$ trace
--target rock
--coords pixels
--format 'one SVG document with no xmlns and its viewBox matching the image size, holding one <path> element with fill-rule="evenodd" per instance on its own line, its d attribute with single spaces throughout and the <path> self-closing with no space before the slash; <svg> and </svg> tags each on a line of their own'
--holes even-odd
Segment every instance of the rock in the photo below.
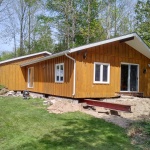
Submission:
<svg viewBox="0 0 150 150">
<path fill-rule="evenodd" d="M 10 91 L 5 95 L 8 96 L 14 96 L 15 94 L 15 92 L 14 91 Z"/>
<path fill-rule="evenodd" d="M 53 104 L 57 103 L 56 102 L 56 100 L 54 99 L 49 101 Z"/>
<path fill-rule="evenodd" d="M 43 94 L 35 93 L 30 92 L 30 96 L 33 98 L 43 98 L 44 100 L 44 98 Z"/>
<path fill-rule="evenodd" d="M 43 105 L 48 105 L 48 101 L 43 101 Z"/>
<path fill-rule="evenodd" d="M 6 94 L 9 90 L 6 88 L 4 88 L 0 90 L 0 95 L 2 95 Z"/>
<path fill-rule="evenodd" d="M 15 94 L 15 96 L 20 97 L 22 97 L 22 93 L 19 91 L 18 90 Z"/>
<path fill-rule="evenodd" d="M 73 105 L 74 104 L 78 104 L 80 102 L 77 100 L 72 100 Z"/>
</svg>

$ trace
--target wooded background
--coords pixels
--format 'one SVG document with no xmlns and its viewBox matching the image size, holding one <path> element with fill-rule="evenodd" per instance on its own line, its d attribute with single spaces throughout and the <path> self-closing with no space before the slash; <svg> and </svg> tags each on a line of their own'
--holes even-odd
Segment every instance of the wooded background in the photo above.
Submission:
<svg viewBox="0 0 150 150">
<path fill-rule="evenodd" d="M 7 43 L 13 40 L 13 47 L 11 51 L 3 51 L 3 49 L 0 49 L 0 61 L 3 60 L 15 57 L 33 53 L 43 51 L 48 51 L 54 53 L 65 50 L 75 47 L 119 36 L 127 34 L 134 32 L 137 32 L 148 46 L 150 46 L 150 0 L 85 0 L 0 0 L 0 25 L 1 29 L 0 38 Z"/>
</svg>

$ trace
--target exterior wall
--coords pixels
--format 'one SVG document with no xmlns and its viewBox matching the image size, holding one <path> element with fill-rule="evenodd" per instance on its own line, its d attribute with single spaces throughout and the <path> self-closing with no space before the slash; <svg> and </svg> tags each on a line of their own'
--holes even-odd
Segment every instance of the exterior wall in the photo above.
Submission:
<svg viewBox="0 0 150 150">
<path fill-rule="evenodd" d="M 0 84 L 5 86 L 6 87 L 10 90 L 25 90 L 26 88 L 25 75 L 24 77 L 25 73 L 25 68 L 20 68 L 20 64 L 21 64 L 28 61 L 42 57 L 43 57 L 43 53 L 42 55 L 35 56 L 19 60 L 6 63 L 2 64 L 0 64 Z"/>
<path fill-rule="evenodd" d="M 34 64 L 26 67 L 26 74 L 25 72 L 26 78 L 26 88 L 27 86 L 27 71 L 29 67 L 34 67 L 34 87 L 32 88 L 27 88 L 29 91 L 43 93 L 54 95 L 56 95 L 66 97 L 72 97 L 73 87 L 73 61 L 66 57 L 67 56 L 62 56 L 57 58 L 56 58 Z M 64 83 L 55 83 L 55 64 L 59 64 L 60 63 L 64 63 Z"/>
<path fill-rule="evenodd" d="M 0 67 L 0 84 L 5 86 L 6 87 L 10 90 L 24 90 L 25 86 L 25 79 L 23 75 L 24 70 L 23 69 L 21 70 L 19 65 L 13 64 L 7 64 L 9 65 L 4 65 Z"/>
<path fill-rule="evenodd" d="M 146 96 L 150 96 L 150 69 L 147 64 L 150 64 L 150 59 L 149 59 L 129 46 L 125 43 L 114 42 L 112 43 L 111 43 L 95 47 L 85 50 L 77 52 L 76 57 L 77 63 L 77 67 L 76 88 L 76 97 L 85 98 L 89 97 L 93 98 L 104 97 L 114 97 L 116 94 L 116 92 L 120 92 L 121 68 L 121 62 L 139 64 L 139 92 L 143 92 L 145 97 Z M 110 63 L 110 84 L 95 84 L 93 83 L 94 69 L 94 62 Z M 147 69 L 147 70 L 146 74 L 143 73 L 143 69 Z M 86 59 L 83 58 L 83 56 L 86 52 Z"/>
<path fill-rule="evenodd" d="M 76 59 L 76 93 L 74 98 L 93 98 L 108 97 L 112 97 L 116 96 L 116 92 L 120 92 L 120 86 L 121 66 L 120 68 L 122 62 L 129 63 L 139 64 L 139 92 L 143 92 L 145 96 L 150 96 L 150 85 L 148 84 L 150 81 L 150 69 L 148 66 L 150 60 L 146 57 L 129 46 L 124 43 L 115 42 L 109 44 L 103 45 L 79 51 L 69 55 Z M 27 81 L 27 71 L 29 67 L 34 67 L 34 88 L 28 88 L 29 91 L 44 93 L 61 96 L 68 97 L 72 97 L 73 83 L 73 61 L 65 56 L 60 56 L 62 57 L 55 58 L 35 64 L 26 67 L 26 83 Z M 93 83 L 94 69 L 94 62 L 110 63 L 110 84 L 97 84 Z M 64 83 L 55 83 L 55 64 L 59 63 L 64 63 Z M 143 69 L 147 69 L 147 73 L 143 75 Z M 82 57 L 86 54 L 86 58 Z M 27 82 L 26 85 L 27 88 Z"/>
<path fill-rule="evenodd" d="M 139 92 L 143 92 L 145 96 L 150 96 L 150 69 L 147 64 L 150 64 L 150 59 L 149 59 L 126 44 L 124 43 L 115 42 L 107 44 L 87 49 L 70 54 L 70 56 L 76 59 L 76 93 L 74 98 L 92 98 L 109 97 L 113 97 L 117 94 L 115 93 L 120 91 L 121 62 L 139 64 Z M 36 57 L 32 57 L 0 65 L 0 84 L 5 85 L 8 89 L 13 90 L 29 90 L 29 91 L 42 93 L 61 96 L 68 97 L 72 97 L 73 89 L 73 72 L 74 74 L 73 66 L 74 62 L 65 56 L 58 57 L 31 65 L 24 67 L 20 68 L 20 64 L 27 61 L 37 58 L 37 55 Z M 110 84 L 97 84 L 93 83 L 94 69 L 94 62 L 110 63 Z M 55 83 L 55 65 L 60 63 L 64 63 L 64 83 Z M 34 67 L 34 88 L 27 88 L 27 75 L 29 67 Z M 146 75 L 143 73 L 143 69 L 147 69 Z M 43 56 L 38 56 L 39 57 Z"/>
</svg>

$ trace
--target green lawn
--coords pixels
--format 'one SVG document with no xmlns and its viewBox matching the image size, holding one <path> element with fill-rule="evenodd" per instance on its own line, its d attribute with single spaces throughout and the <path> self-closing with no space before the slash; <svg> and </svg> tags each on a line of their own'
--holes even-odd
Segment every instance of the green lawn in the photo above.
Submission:
<svg viewBox="0 0 150 150">
<path fill-rule="evenodd" d="M 23 100 L 22 98 L 0 97 L 0 150 L 20 150 L 24 149 L 29 150 L 46 150 L 48 149 L 53 150 L 57 149 L 58 150 L 115 150 L 132 150 L 136 149 L 130 144 L 130 140 L 127 136 L 125 130 L 115 125 L 108 123 L 103 120 L 97 119 L 88 115 L 79 112 L 62 114 L 49 114 L 46 110 L 45 106 L 42 105 L 42 100 L 38 99 Z"/>
</svg>

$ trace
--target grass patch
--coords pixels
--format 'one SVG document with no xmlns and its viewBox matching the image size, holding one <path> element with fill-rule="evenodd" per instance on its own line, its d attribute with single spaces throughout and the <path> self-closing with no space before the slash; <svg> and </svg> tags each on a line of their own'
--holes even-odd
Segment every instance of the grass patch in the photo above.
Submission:
<svg viewBox="0 0 150 150">
<path fill-rule="evenodd" d="M 0 97 L 0 149 L 7 150 L 15 149 L 16 150 L 56 150 L 54 149 L 61 150 L 110 150 L 108 149 L 115 150 L 133 150 L 136 148 L 130 144 L 130 140 L 126 134 L 124 129 L 100 119 L 95 118 L 85 114 L 79 112 L 62 114 L 49 114 L 46 109 L 42 104 L 42 100 L 38 99 L 22 100 L 22 98 Z"/>
<path fill-rule="evenodd" d="M 4 86 L 2 85 L 0 85 L 0 90 L 4 88 Z"/>
<path fill-rule="evenodd" d="M 128 135 L 132 138 L 132 142 L 142 149 L 148 150 L 150 147 L 150 120 L 144 120 L 140 121 L 133 123 L 131 127 L 128 130 Z"/>
</svg>

